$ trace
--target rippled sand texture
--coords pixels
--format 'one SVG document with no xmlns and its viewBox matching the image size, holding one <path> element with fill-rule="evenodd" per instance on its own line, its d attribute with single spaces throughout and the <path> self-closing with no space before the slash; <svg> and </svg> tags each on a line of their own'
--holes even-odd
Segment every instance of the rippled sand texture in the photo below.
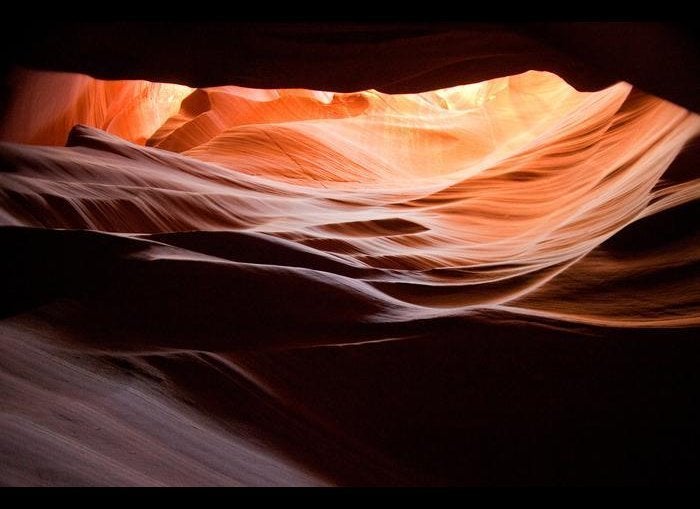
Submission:
<svg viewBox="0 0 700 509">
<path fill-rule="evenodd" d="M 554 74 L 535 71 L 480 83 L 411 95 L 246 89 L 232 86 L 203 89 L 143 82 L 102 82 L 76 75 L 22 72 L 15 76 L 15 98 L 2 130 L 0 189 L 4 279 L 12 297 L 3 314 L 1 481 L 6 484 L 457 484 L 528 481 L 523 457 L 506 459 L 515 469 L 503 474 L 482 444 L 483 434 L 499 427 L 538 428 L 545 414 L 557 422 L 572 412 L 617 434 L 634 418 L 662 426 L 663 417 L 646 415 L 649 406 L 668 404 L 667 419 L 677 402 L 609 377 L 637 354 L 665 358 L 664 341 L 691 337 L 700 322 L 699 242 L 692 220 L 700 182 L 677 155 L 700 131 L 700 116 L 621 83 L 597 92 L 579 93 Z M 694 344 L 685 339 L 672 352 L 684 360 L 663 364 L 683 381 Z M 550 481 L 570 458 L 556 456 L 539 464 L 539 481 Z M 599 469 L 581 447 L 577 464 L 594 482 Z M 580 370 L 585 388 L 570 386 L 566 369 Z M 608 402 L 611 386 L 626 394 L 621 405 Z M 481 372 L 489 363 L 499 374 Z"/>
</svg>

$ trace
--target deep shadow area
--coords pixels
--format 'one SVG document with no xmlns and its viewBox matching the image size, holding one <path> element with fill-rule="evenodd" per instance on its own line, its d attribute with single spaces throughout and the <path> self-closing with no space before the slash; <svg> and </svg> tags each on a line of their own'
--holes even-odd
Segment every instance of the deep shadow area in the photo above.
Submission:
<svg viewBox="0 0 700 509">
<path fill-rule="evenodd" d="M 525 324 L 481 327 L 477 324 L 461 324 L 417 340 L 350 347 L 307 350 L 254 359 L 251 365 L 286 388 L 290 398 L 388 453 L 407 466 L 429 475 L 421 481 L 447 485 L 618 484 L 630 485 L 691 483 L 700 467 L 697 359 L 700 349 L 693 332 L 635 331 L 600 331 L 600 337 L 551 331 Z"/>
<path fill-rule="evenodd" d="M 352 91 L 374 88 L 391 94 L 424 91 L 521 73 L 533 69 L 554 72 L 581 90 L 595 90 L 621 80 L 698 112 L 700 106 L 695 86 L 700 69 L 696 23 L 604 22 L 567 23 L 551 22 L 468 23 L 444 20 L 391 22 L 387 21 L 302 21 L 296 17 L 287 21 L 140 21 L 123 16 L 114 21 L 95 22 L 23 20 L 23 31 L 3 33 L 5 69 L 18 65 L 39 69 L 82 73 L 105 79 L 141 79 L 198 86 L 234 85 L 263 88 L 307 88 L 319 90 Z"/>
</svg>

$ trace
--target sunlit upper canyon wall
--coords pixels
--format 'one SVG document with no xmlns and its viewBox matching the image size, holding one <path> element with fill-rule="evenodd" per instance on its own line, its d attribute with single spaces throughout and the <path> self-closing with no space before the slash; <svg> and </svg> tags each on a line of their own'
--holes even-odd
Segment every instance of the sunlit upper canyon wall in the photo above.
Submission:
<svg viewBox="0 0 700 509">
<path fill-rule="evenodd" d="M 14 99 L 1 133 L 4 139 L 32 145 L 77 145 L 63 150 L 5 146 L 21 169 L 3 177 L 5 224 L 91 229 L 135 233 L 222 229 L 260 233 L 323 251 L 358 270 L 372 271 L 370 285 L 379 290 L 389 308 L 404 306 L 414 316 L 466 311 L 480 305 L 592 323 L 664 325 L 698 324 L 696 294 L 687 294 L 689 301 L 636 304 L 625 310 L 623 295 L 591 305 L 586 312 L 573 312 L 562 299 L 543 300 L 549 281 L 563 271 L 596 270 L 596 278 L 610 278 L 612 270 L 592 250 L 635 220 L 697 198 L 700 186 L 697 178 L 673 183 L 662 176 L 683 146 L 699 132 L 700 118 L 668 102 L 635 91 L 625 82 L 597 92 L 580 93 L 552 73 L 534 72 L 420 94 L 388 95 L 373 91 L 338 93 L 303 90 L 256 90 L 230 86 L 195 90 L 182 86 L 134 81 L 106 82 L 79 75 L 27 72 L 16 74 Z M 113 141 L 84 126 L 70 133 L 75 124 L 97 128 L 145 148 L 109 149 Z M 181 161 L 151 148 L 164 149 L 208 164 L 196 172 L 182 169 Z M 58 170 L 61 177 L 48 184 L 45 178 Z M 657 308 L 671 305 L 673 312 L 659 314 Z M 639 306 L 648 305 L 651 314 L 639 314 Z M 109 158 L 109 173 L 98 158 Z M 146 157 L 147 167 L 136 163 Z M 91 157 L 76 157 L 85 150 Z"/>
<path fill-rule="evenodd" d="M 700 132 L 700 116 L 622 82 L 597 91 L 579 92 L 555 74 L 535 71 L 421 93 L 392 95 L 370 90 L 346 93 L 300 89 L 198 88 L 141 81 L 101 81 L 82 75 L 18 70 L 12 75 L 9 107 L 0 126 L 0 219 L 5 257 L 3 278 L 13 297 L 1 320 L 6 393 L 0 481 L 10 484 L 446 484 L 504 479 L 465 467 L 456 474 L 444 459 L 454 445 L 486 431 L 473 422 L 502 423 L 519 404 L 491 411 L 482 394 L 502 394 L 499 390 L 469 391 L 493 344 L 542 352 L 546 341 L 563 338 L 576 359 L 590 359 L 591 373 L 630 359 L 625 356 L 604 358 L 600 350 L 637 336 L 671 338 L 695 332 L 700 324 L 699 239 L 691 226 L 682 226 L 700 193 L 697 173 L 678 166 L 685 148 Z M 443 441 L 441 457 L 406 453 L 429 437 Z M 489 381 L 531 376 L 525 359 Z M 541 373 L 559 373 L 566 362 L 557 357 Z M 599 399 L 580 397 L 593 409 Z M 402 393 L 400 384 L 419 384 Z"/>
</svg>

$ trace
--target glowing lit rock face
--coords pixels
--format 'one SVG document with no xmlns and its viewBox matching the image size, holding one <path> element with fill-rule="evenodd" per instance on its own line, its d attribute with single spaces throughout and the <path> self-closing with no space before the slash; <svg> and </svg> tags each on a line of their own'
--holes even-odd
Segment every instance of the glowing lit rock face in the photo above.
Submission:
<svg viewBox="0 0 700 509">
<path fill-rule="evenodd" d="M 4 187 L 25 196 L 24 205 L 4 200 L 5 222 L 128 232 L 227 229 L 261 232 L 321 250 L 352 265 L 380 270 L 372 284 L 393 314 L 402 309 L 411 314 L 464 313 L 480 306 L 591 323 L 672 325 L 700 322 L 696 301 L 674 304 L 672 294 L 648 303 L 648 313 L 640 313 L 633 296 L 618 288 L 614 297 L 577 308 L 555 281 L 585 273 L 588 283 L 622 275 L 629 268 L 616 265 L 598 246 L 633 221 L 698 197 L 699 180 L 665 183 L 660 179 L 678 152 L 700 130 L 700 118 L 666 101 L 637 92 L 624 82 L 598 92 L 579 93 L 552 73 L 534 72 L 420 94 L 388 95 L 372 91 L 336 93 L 301 90 L 251 90 L 232 86 L 193 90 L 183 86 L 140 82 L 103 82 L 76 74 L 18 73 L 13 106 L 2 131 L 5 139 L 30 144 L 62 144 L 75 123 L 97 127 L 134 143 L 181 153 L 189 159 L 172 159 L 148 147 L 133 151 L 148 163 L 110 163 L 110 175 L 75 156 L 62 181 L 80 183 L 76 189 L 54 183 L 50 192 L 28 179 L 5 178 Z M 51 192 L 77 213 L 61 213 L 26 197 Z M 689 253 L 664 253 L 655 263 L 677 263 Z M 96 174 L 94 183 L 82 180 L 87 167 Z M 79 145 L 92 135 L 83 133 L 70 143 Z M 47 207 L 38 215 L 33 207 Z M 54 152 L 41 152 L 50 160 Z"/>
<path fill-rule="evenodd" d="M 12 99 L 6 120 L 0 127 L 0 136 L 2 140 L 41 145 L 63 145 L 71 128 L 78 123 L 99 128 L 133 142 L 141 144 L 172 115 L 179 111 L 181 100 L 193 90 L 179 85 L 150 83 L 143 81 L 99 81 L 83 75 L 60 73 L 18 71 L 13 77 L 15 95 Z"/>
</svg>

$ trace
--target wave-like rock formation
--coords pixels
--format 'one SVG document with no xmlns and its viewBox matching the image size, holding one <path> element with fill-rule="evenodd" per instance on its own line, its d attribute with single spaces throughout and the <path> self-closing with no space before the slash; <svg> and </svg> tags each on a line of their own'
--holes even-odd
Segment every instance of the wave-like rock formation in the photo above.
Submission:
<svg viewBox="0 0 700 509">
<path fill-rule="evenodd" d="M 698 467 L 697 342 L 692 339 L 700 323 L 700 244 L 694 223 L 700 186 L 692 161 L 700 116 L 622 83 L 594 92 L 579 92 L 552 73 L 532 72 L 429 92 L 393 96 L 372 90 L 354 93 L 249 89 L 231 86 L 198 89 L 136 81 L 105 82 L 79 75 L 22 71 L 14 74 L 12 102 L 0 131 L 0 212 L 5 302 L 2 322 L 0 481 L 5 484 L 312 484 L 469 484 L 675 481 Z"/>
</svg>

